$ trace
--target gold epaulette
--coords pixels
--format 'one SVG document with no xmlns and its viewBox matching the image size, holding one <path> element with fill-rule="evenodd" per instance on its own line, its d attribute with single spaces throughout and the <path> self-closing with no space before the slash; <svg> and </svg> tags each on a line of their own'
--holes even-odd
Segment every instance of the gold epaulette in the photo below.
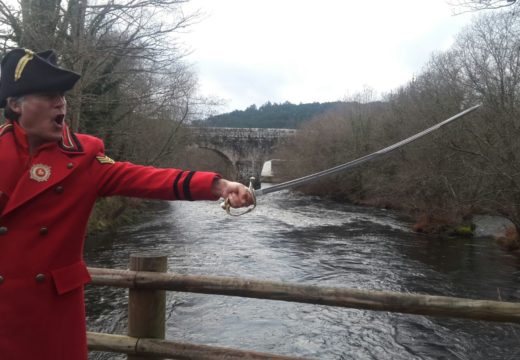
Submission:
<svg viewBox="0 0 520 360">
<path fill-rule="evenodd" d="M 1 136 L 8 132 L 13 130 L 13 125 L 10 123 L 4 123 L 6 124 L 0 125 L 0 136 Z"/>
<path fill-rule="evenodd" d="M 105 155 L 106 156 L 96 156 L 96 159 L 102 164 L 114 164 L 115 162 L 114 160 L 109 157 Z"/>
</svg>

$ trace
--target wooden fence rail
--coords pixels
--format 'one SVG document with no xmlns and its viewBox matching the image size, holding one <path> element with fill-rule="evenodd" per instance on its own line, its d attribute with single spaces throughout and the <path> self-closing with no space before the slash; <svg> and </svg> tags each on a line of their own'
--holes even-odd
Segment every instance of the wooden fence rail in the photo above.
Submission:
<svg viewBox="0 0 520 360">
<path fill-rule="evenodd" d="M 442 316 L 502 322 L 520 323 L 520 303 L 481 300 L 380 291 L 374 291 L 307 285 L 229 277 L 183 275 L 172 273 L 166 273 L 167 259 L 164 255 L 141 254 L 130 256 L 130 270 L 123 270 L 96 268 L 89 268 L 93 285 L 129 288 L 128 336 L 87 332 L 89 350 L 117 352 L 128 354 L 128 360 L 162 359 L 221 360 L 249 359 L 254 360 L 302 360 L 299 358 L 258 352 L 176 342 L 164 340 L 165 328 L 165 291 L 177 291 L 286 301 L 342 307 L 423 315 Z"/>
<path fill-rule="evenodd" d="M 141 356 L 149 360 L 151 356 L 172 359 L 191 360 L 195 359 L 204 360 L 265 360 L 269 359 L 276 360 L 305 360 L 304 358 L 298 357 L 292 357 L 259 352 L 238 350 L 221 347 L 217 347 L 202 345 L 197 345 L 179 342 L 168 341 L 159 339 L 137 338 L 121 335 L 106 334 L 89 332 L 87 335 L 90 350 L 105 351 L 123 353 L 133 356 Z"/>
<path fill-rule="evenodd" d="M 434 316 L 442 316 L 501 322 L 520 323 L 520 303 L 505 302 L 488 300 L 475 300 L 455 297 L 437 296 L 381 291 L 374 291 L 295 284 L 228 277 L 184 275 L 180 274 L 94 268 L 89 268 L 94 285 L 103 285 L 134 289 L 151 289 L 235 296 L 316 304 L 341 307 Z"/>
</svg>

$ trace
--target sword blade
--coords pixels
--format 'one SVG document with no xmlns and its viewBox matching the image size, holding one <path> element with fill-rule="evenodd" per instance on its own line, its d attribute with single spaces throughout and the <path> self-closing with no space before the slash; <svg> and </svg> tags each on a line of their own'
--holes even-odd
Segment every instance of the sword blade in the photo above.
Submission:
<svg viewBox="0 0 520 360">
<path fill-rule="evenodd" d="M 394 144 L 372 153 L 348 162 L 319 172 L 285 182 L 263 189 L 254 190 L 254 194 L 256 197 L 295 187 L 314 182 L 323 177 L 338 173 L 379 157 L 414 141 L 424 136 L 437 130 L 443 126 L 456 120 L 479 108 L 482 104 L 478 104 L 459 113 L 433 126 Z"/>
</svg>

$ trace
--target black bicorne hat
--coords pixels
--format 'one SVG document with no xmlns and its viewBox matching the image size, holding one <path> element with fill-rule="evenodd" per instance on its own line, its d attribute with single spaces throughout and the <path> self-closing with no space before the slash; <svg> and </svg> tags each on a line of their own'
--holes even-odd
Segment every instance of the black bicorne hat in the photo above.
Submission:
<svg viewBox="0 0 520 360">
<path fill-rule="evenodd" d="M 61 68 L 57 65 L 55 52 L 51 50 L 35 53 L 26 49 L 14 49 L 5 55 L 1 62 L 0 87 L 0 108 L 5 108 L 7 97 L 16 97 L 33 93 L 52 92 L 64 92 L 72 89 L 75 84 L 79 79 L 80 75 L 74 72 Z"/>
</svg>

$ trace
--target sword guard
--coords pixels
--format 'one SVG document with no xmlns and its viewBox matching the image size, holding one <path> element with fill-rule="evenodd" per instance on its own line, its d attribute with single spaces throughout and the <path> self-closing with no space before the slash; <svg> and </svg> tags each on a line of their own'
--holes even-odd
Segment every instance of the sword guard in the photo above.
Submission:
<svg viewBox="0 0 520 360">
<path fill-rule="evenodd" d="M 254 183 L 255 179 L 254 177 L 250 177 L 250 181 L 248 189 L 250 192 L 253 199 L 253 205 L 249 207 L 244 211 L 236 210 L 231 207 L 229 200 L 229 198 L 226 198 L 225 201 L 220 204 L 221 208 L 225 210 L 228 215 L 233 216 L 241 216 L 246 214 L 252 211 L 256 206 L 257 205 L 256 198 L 254 191 Z"/>
</svg>

